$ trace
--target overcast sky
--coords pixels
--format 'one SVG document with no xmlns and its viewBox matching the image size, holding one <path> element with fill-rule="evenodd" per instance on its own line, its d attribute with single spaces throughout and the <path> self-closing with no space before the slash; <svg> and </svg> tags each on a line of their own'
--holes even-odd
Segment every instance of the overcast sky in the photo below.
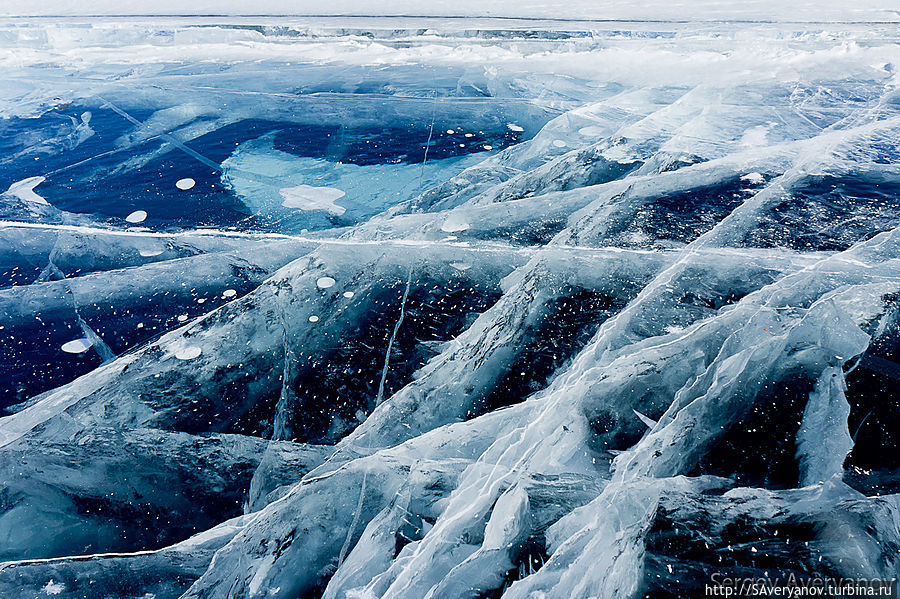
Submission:
<svg viewBox="0 0 900 599">
<path fill-rule="evenodd" d="M 399 0 L 380 2 L 365 0 L 330 0 L 326 2 L 301 0 L 0 0 L 0 16 L 172 15 L 370 15 L 555 17 L 571 19 L 712 20 L 837 21 L 900 21 L 900 0 Z"/>
</svg>

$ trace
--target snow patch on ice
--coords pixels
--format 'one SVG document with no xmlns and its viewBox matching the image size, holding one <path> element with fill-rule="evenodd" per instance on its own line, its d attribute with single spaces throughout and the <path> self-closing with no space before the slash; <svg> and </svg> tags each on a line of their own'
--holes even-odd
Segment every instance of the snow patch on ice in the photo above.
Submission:
<svg viewBox="0 0 900 599">
<path fill-rule="evenodd" d="M 47 595 L 57 595 L 65 591 L 66 589 L 65 585 L 50 579 L 48 583 L 41 590 Z"/>
<path fill-rule="evenodd" d="M 767 138 L 771 127 L 764 125 L 759 125 L 745 131 L 740 142 L 742 146 L 751 147 L 756 147 L 765 145 L 769 142 Z"/>
<path fill-rule="evenodd" d="M 765 177 L 760 173 L 756 172 L 752 172 L 742 176 L 740 180 L 746 181 L 752 184 L 759 184 L 765 181 Z"/>
</svg>

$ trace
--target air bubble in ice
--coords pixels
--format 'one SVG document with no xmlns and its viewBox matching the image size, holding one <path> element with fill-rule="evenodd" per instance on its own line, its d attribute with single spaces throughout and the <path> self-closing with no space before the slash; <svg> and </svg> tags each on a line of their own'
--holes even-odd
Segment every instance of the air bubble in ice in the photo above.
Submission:
<svg viewBox="0 0 900 599">
<path fill-rule="evenodd" d="M 143 222 L 147 218 L 148 214 L 145 210 L 138 210 L 129 214 L 125 219 L 127 222 L 135 224 Z"/>
<path fill-rule="evenodd" d="M 198 357 L 202 354 L 202 348 L 198 346 L 187 346 L 175 352 L 175 357 L 180 360 L 190 360 L 194 359 Z"/>
<path fill-rule="evenodd" d="M 89 339 L 85 338 L 74 339 L 63 344 L 61 348 L 65 353 L 78 354 L 87 351 L 92 345 Z"/>
</svg>

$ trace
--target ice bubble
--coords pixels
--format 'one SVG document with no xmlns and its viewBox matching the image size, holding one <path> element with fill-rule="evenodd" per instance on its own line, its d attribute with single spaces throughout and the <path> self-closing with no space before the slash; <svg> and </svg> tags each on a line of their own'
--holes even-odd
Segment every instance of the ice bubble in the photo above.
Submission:
<svg viewBox="0 0 900 599">
<path fill-rule="evenodd" d="M 175 183 L 176 187 L 181 190 L 188 190 L 194 187 L 196 183 L 194 179 L 190 178 L 182 178 Z"/>
<path fill-rule="evenodd" d="M 354 292 L 350 291 L 347 291 L 343 293 L 343 297 L 349 299 L 350 299 L 354 297 Z"/>
<path fill-rule="evenodd" d="M 318 288 L 322 289 L 326 289 L 334 286 L 336 282 L 334 278 L 325 276 L 326 277 L 321 277 L 317 279 L 316 284 Z"/>
<path fill-rule="evenodd" d="M 198 346 L 187 346 L 175 352 L 175 357 L 180 360 L 190 360 L 194 359 L 198 357 L 202 354 L 202 348 Z"/>
<path fill-rule="evenodd" d="M 78 339 L 72 340 L 65 343 L 61 346 L 62 351 L 72 354 L 79 354 L 88 350 L 92 345 L 91 341 L 86 338 L 80 338 Z"/>
<path fill-rule="evenodd" d="M 179 315 L 176 319 L 180 322 L 185 322 L 188 318 L 188 316 L 186 315 Z"/>
<path fill-rule="evenodd" d="M 237 292 L 233 289 L 227 289 L 222 293 L 223 298 L 231 298 L 236 296 Z"/>
<path fill-rule="evenodd" d="M 319 321 L 319 317 L 315 315 L 313 315 L 308 318 L 309 322 L 314 323 L 318 322 Z"/>
<path fill-rule="evenodd" d="M 165 251 L 161 249 L 144 249 L 139 251 L 140 256 L 145 257 L 153 257 L 161 254 Z"/>
<path fill-rule="evenodd" d="M 492 150 L 493 148 L 493 146 L 491 145 L 485 145 L 482 147 L 486 150 Z"/>
<path fill-rule="evenodd" d="M 563 140 L 557 139 L 552 142 L 553 146 L 561 148 L 567 146 L 567 143 Z"/>
<path fill-rule="evenodd" d="M 520 126 L 516 124 L 511 123 L 507 124 L 507 126 L 510 131 L 517 132 L 523 132 L 524 130 L 525 129 Z"/>
<path fill-rule="evenodd" d="M 127 222 L 135 224 L 143 222 L 147 218 L 148 214 L 145 210 L 138 210 L 129 214 L 125 219 Z"/>
<path fill-rule="evenodd" d="M 448 129 L 446 132 L 447 134 L 451 134 L 451 135 L 455 133 L 456 132 L 452 129 Z"/>
<path fill-rule="evenodd" d="M 593 137 L 601 136 L 604 132 L 604 128 L 597 126 L 589 126 L 578 129 L 578 133 L 584 136 Z"/>
</svg>

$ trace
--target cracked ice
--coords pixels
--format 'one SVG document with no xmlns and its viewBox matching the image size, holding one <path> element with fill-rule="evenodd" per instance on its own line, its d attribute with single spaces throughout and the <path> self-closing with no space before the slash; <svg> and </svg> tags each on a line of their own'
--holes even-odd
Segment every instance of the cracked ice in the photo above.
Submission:
<svg viewBox="0 0 900 599">
<path fill-rule="evenodd" d="M 660 4 L 602 21 L 578 1 L 558 21 L 539 3 L 507 8 L 516 19 L 412 17 L 121 18 L 113 26 L 95 19 L 1 20 L 0 169 L 0 269 L 0 595 L 7 597 L 435 599 L 621 598 L 701 596 L 711 576 L 897 578 L 900 573 L 900 384 L 900 52 L 895 13 L 864 2 L 855 12 L 826 1 L 820 23 L 806 10 L 713 7 L 677 21 Z"/>
</svg>

